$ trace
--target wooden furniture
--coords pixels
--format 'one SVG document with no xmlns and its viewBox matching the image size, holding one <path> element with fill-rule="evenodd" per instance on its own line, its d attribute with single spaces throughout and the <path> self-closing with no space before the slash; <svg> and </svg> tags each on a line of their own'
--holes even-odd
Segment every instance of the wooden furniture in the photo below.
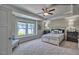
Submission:
<svg viewBox="0 0 79 59">
<path fill-rule="evenodd" d="M 78 42 L 78 32 L 74 31 L 74 32 L 67 31 L 67 41 Z"/>
</svg>

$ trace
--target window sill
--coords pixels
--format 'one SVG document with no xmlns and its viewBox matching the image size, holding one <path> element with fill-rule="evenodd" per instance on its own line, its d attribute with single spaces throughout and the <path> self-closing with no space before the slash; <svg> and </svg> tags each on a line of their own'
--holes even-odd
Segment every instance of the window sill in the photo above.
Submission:
<svg viewBox="0 0 79 59">
<path fill-rule="evenodd" d="M 18 39 L 26 37 L 36 36 L 34 35 L 27 35 L 25 36 L 17 36 L 16 38 Z"/>
</svg>

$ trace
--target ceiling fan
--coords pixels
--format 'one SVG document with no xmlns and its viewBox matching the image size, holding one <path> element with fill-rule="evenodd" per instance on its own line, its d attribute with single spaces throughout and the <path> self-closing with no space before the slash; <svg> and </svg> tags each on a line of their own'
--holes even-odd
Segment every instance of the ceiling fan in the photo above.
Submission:
<svg viewBox="0 0 79 59">
<path fill-rule="evenodd" d="M 43 14 L 45 16 L 50 15 L 48 14 L 53 15 L 52 11 L 55 11 L 55 9 L 54 9 L 42 8 Z"/>
</svg>

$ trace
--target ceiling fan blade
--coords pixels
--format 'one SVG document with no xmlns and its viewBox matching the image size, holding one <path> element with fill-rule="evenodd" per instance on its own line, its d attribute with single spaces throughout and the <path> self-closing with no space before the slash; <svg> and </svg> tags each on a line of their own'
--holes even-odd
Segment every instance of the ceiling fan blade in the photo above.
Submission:
<svg viewBox="0 0 79 59">
<path fill-rule="evenodd" d="M 44 8 L 41 9 L 44 11 Z"/>
<path fill-rule="evenodd" d="M 49 13 L 47 14 L 53 15 L 53 13 Z"/>
<path fill-rule="evenodd" d="M 52 9 L 50 10 L 48 11 L 50 12 L 55 10 L 56 9 Z"/>
<path fill-rule="evenodd" d="M 48 12 L 48 8 L 43 8 L 41 9 L 45 12 L 43 13 Z"/>
<path fill-rule="evenodd" d="M 48 8 L 46 8 L 46 11 L 48 11 Z"/>
<path fill-rule="evenodd" d="M 49 11 L 48 10 L 48 8 L 45 8 L 45 12 Z"/>
</svg>

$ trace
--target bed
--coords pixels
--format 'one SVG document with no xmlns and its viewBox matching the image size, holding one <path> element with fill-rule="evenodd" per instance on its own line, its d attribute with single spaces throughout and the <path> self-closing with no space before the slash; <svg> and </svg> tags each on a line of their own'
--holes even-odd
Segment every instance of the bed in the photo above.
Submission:
<svg viewBox="0 0 79 59">
<path fill-rule="evenodd" d="M 62 32 L 59 33 L 60 30 L 56 29 L 57 30 L 54 30 L 51 32 L 47 34 L 44 34 L 42 37 L 42 41 L 45 42 L 53 44 L 59 46 L 60 44 L 64 39 L 64 32 L 60 31 Z"/>
</svg>

